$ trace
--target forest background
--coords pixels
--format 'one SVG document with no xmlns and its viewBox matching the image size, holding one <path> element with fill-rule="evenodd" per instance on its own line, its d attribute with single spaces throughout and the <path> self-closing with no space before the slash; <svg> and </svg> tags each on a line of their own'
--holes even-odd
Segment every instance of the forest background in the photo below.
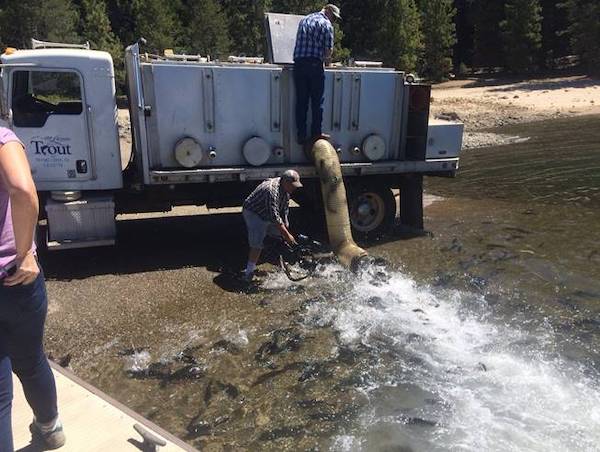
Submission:
<svg viewBox="0 0 600 452">
<path fill-rule="evenodd" d="M 387 65 L 418 74 L 433 81 L 476 72 L 507 72 L 520 74 L 576 67 L 588 73 L 600 72 L 600 0 L 337 0 L 344 18 L 336 27 L 335 60 L 361 59 L 382 61 Z M 229 55 L 263 56 L 266 52 L 264 12 L 304 14 L 320 10 L 325 1 L 304 0 L 0 0 L 0 46 L 23 48 L 31 47 L 31 39 L 73 43 L 89 42 L 92 48 L 110 52 L 115 63 L 119 88 L 124 89 L 123 49 L 143 36 L 147 41 L 144 51 L 161 54 L 168 47 L 179 53 L 209 55 L 214 59 L 225 58 Z"/>
</svg>

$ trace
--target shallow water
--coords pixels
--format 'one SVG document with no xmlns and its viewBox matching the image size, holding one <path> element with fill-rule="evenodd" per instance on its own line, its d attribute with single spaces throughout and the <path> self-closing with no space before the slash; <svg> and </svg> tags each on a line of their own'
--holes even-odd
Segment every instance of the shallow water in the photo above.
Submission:
<svg viewBox="0 0 600 452">
<path fill-rule="evenodd" d="M 268 274 L 257 293 L 241 294 L 227 285 L 222 269 L 242 247 L 243 226 L 237 216 L 210 219 L 156 220 L 120 225 L 121 247 L 95 254 L 85 269 L 77 264 L 87 251 L 49 258 L 46 266 L 53 309 L 48 321 L 48 349 L 56 356 L 72 353 L 72 365 L 78 374 L 142 414 L 203 450 L 332 450 L 336 451 L 433 450 L 595 450 L 600 440 L 600 170 L 600 117 L 592 116 L 503 128 L 500 132 L 530 138 L 527 142 L 465 152 L 457 179 L 427 179 L 427 191 L 444 198 L 426 209 L 427 235 L 410 238 L 402 234 L 370 245 L 370 253 L 392 262 L 392 269 L 372 268 L 357 278 L 334 266 L 322 267 L 318 277 L 293 285 L 280 273 Z M 149 251 L 148 239 L 162 237 Z"/>
<path fill-rule="evenodd" d="M 562 356 L 557 341 L 561 339 L 543 318 L 517 313 L 511 317 L 497 312 L 485 299 L 485 295 L 418 285 L 411 277 L 395 272 L 387 283 L 374 285 L 367 277 L 356 283 L 344 302 L 334 308 L 328 305 L 313 314 L 320 318 L 329 316 L 342 344 L 349 347 L 364 346 L 384 358 L 365 376 L 367 383 L 362 387 L 369 400 L 368 406 L 361 412 L 359 426 L 337 437 L 332 448 L 336 450 L 381 450 L 392 446 L 420 450 L 593 450 L 600 439 L 600 376 L 594 368 Z M 377 305 L 368 302 L 378 296 Z"/>
</svg>

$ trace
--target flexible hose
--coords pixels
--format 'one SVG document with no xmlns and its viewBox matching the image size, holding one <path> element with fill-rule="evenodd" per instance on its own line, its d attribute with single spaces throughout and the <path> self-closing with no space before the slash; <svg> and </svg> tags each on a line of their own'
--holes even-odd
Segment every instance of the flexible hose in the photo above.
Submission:
<svg viewBox="0 0 600 452">
<path fill-rule="evenodd" d="M 368 255 L 366 251 L 356 245 L 352 237 L 345 186 L 343 181 L 340 162 L 337 153 L 331 144 L 327 140 L 321 139 L 313 143 L 311 154 L 320 179 L 330 246 L 340 262 L 354 271 L 360 266 L 360 261 Z"/>
</svg>

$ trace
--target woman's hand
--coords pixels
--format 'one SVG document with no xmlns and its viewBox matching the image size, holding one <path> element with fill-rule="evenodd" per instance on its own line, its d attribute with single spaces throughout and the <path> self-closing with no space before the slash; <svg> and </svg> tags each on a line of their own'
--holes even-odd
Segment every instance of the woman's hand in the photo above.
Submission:
<svg viewBox="0 0 600 452">
<path fill-rule="evenodd" d="M 32 252 L 28 252 L 22 259 L 17 258 L 17 268 L 15 273 L 11 276 L 6 277 L 3 282 L 4 286 L 8 286 L 25 285 L 33 283 L 39 274 L 40 270 L 35 257 Z"/>
</svg>

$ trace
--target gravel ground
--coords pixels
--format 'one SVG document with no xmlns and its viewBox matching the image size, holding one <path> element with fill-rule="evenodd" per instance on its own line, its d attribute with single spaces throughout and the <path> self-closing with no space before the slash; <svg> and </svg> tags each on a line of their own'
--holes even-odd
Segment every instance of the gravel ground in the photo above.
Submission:
<svg viewBox="0 0 600 452">
<path fill-rule="evenodd" d="M 465 130 L 463 145 L 464 149 L 510 144 L 527 138 L 493 133 L 489 130 L 507 125 L 524 123 L 583 114 L 600 113 L 600 80 L 585 76 L 570 76 L 541 79 L 514 80 L 506 79 L 479 79 L 459 80 L 433 85 L 432 94 L 431 115 L 436 118 L 464 122 Z"/>
</svg>

